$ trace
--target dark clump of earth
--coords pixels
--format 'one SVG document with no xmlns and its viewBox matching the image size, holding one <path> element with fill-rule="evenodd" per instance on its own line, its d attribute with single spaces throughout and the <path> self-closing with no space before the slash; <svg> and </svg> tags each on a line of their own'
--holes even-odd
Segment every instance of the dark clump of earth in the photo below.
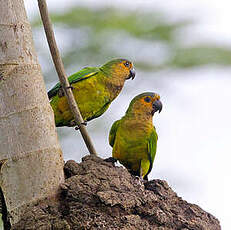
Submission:
<svg viewBox="0 0 231 230">
<path fill-rule="evenodd" d="M 24 215 L 20 221 L 12 227 L 12 229 L 23 230 L 29 229 L 44 230 L 78 229 L 133 230 L 139 229 L 174 230 L 220 230 L 221 228 L 218 220 L 213 216 L 203 210 L 197 205 L 188 203 L 181 198 L 168 186 L 167 182 L 158 179 L 145 182 L 141 182 L 140 179 L 133 176 L 123 167 L 115 167 L 113 164 L 95 156 L 87 156 L 83 158 L 81 163 L 77 163 L 73 160 L 67 161 L 64 167 L 65 177 L 66 175 L 65 183 L 61 184 L 59 202 L 49 202 L 49 200 L 41 202 L 26 211 Z"/>
</svg>

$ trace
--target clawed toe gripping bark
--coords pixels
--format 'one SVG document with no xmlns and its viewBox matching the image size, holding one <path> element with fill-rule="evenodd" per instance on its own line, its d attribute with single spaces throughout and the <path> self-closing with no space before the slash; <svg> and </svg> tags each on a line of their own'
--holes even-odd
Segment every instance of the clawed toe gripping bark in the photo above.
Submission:
<svg viewBox="0 0 231 230">
<path fill-rule="evenodd" d="M 85 121 L 80 124 L 81 125 L 87 126 L 87 122 Z M 75 130 L 79 130 L 80 128 L 80 126 L 78 125 L 76 125 Z"/>
<path fill-rule="evenodd" d="M 103 160 L 106 162 L 110 162 L 114 165 L 117 161 L 118 160 L 112 157 L 110 157 Z"/>
</svg>

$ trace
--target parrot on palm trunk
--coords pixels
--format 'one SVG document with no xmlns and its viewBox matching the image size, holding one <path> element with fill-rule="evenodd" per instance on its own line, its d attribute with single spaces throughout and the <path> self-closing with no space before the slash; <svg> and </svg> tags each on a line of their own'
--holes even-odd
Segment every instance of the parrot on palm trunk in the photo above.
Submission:
<svg viewBox="0 0 231 230">
<path fill-rule="evenodd" d="M 123 87 L 125 80 L 135 77 L 135 72 L 133 66 L 131 62 L 125 59 L 115 59 L 108 62 L 100 67 L 87 67 L 72 75 L 68 79 L 72 89 L 72 91 L 80 111 L 84 121 L 89 121 L 100 116 L 107 110 L 111 103 L 118 95 L 121 91 Z M 69 106 L 61 85 L 58 83 L 48 92 L 48 96 L 55 116 L 55 123 L 57 127 L 64 126 L 76 126 L 73 116 L 69 108 Z"/>
<path fill-rule="evenodd" d="M 109 136 L 109 144 L 113 147 L 112 154 L 113 160 L 117 160 L 129 170 L 132 174 L 140 177 L 143 179 L 148 180 L 147 175 L 151 172 L 154 160 L 156 153 L 157 141 L 158 137 L 154 126 L 152 120 L 153 116 L 157 111 L 161 112 L 162 108 L 162 104 L 160 100 L 159 101 L 160 97 L 157 93 L 147 92 L 139 95 L 134 98 L 130 103 L 129 107 L 126 112 L 124 116 L 119 120 L 115 121 L 111 128 Z"/>
</svg>

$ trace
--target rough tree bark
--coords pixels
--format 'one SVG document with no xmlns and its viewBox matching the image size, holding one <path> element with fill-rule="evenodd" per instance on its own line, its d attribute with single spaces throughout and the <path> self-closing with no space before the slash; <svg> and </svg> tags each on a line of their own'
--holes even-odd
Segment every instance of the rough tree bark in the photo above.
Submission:
<svg viewBox="0 0 231 230">
<path fill-rule="evenodd" d="M 45 197 L 51 197 L 56 195 L 60 183 L 64 182 L 63 167 L 63 160 L 62 153 L 57 138 L 53 113 L 49 103 L 43 80 L 34 47 L 32 37 L 31 27 L 27 19 L 23 0 L 0 0 L 0 185 L 5 202 L 10 222 L 13 224 L 17 222 L 25 208 L 31 204 Z"/>
</svg>

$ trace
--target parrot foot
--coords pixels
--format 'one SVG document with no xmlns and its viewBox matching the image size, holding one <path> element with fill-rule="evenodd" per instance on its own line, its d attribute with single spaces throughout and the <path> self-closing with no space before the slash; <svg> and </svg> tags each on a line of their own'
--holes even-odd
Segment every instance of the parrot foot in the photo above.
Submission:
<svg viewBox="0 0 231 230">
<path fill-rule="evenodd" d="M 142 176 L 135 176 L 135 178 L 138 182 L 138 183 L 141 187 L 145 181 L 144 180 Z"/>
<path fill-rule="evenodd" d="M 143 183 L 144 180 L 142 176 L 135 176 L 136 179 L 142 181 Z"/>
<path fill-rule="evenodd" d="M 58 97 L 63 97 L 64 96 L 64 92 L 62 88 L 59 89 L 57 95 L 58 93 Z"/>
<path fill-rule="evenodd" d="M 87 122 L 85 121 L 80 124 L 86 126 L 87 126 Z M 76 125 L 75 130 L 79 130 L 80 128 L 80 126 L 78 125 Z"/>
<path fill-rule="evenodd" d="M 117 161 L 118 160 L 112 157 L 111 157 L 104 159 L 105 162 L 109 162 L 113 164 L 114 166 L 115 164 Z"/>
<path fill-rule="evenodd" d="M 66 87 L 66 89 L 69 89 L 69 87 L 72 91 L 74 88 L 74 87 L 70 85 L 71 86 Z"/>
<path fill-rule="evenodd" d="M 58 91 L 58 95 L 59 97 L 63 97 L 64 96 L 64 92 L 63 88 L 60 88 Z M 65 88 L 68 89 L 70 88 L 72 90 L 75 88 L 73 86 L 69 86 Z"/>
</svg>

